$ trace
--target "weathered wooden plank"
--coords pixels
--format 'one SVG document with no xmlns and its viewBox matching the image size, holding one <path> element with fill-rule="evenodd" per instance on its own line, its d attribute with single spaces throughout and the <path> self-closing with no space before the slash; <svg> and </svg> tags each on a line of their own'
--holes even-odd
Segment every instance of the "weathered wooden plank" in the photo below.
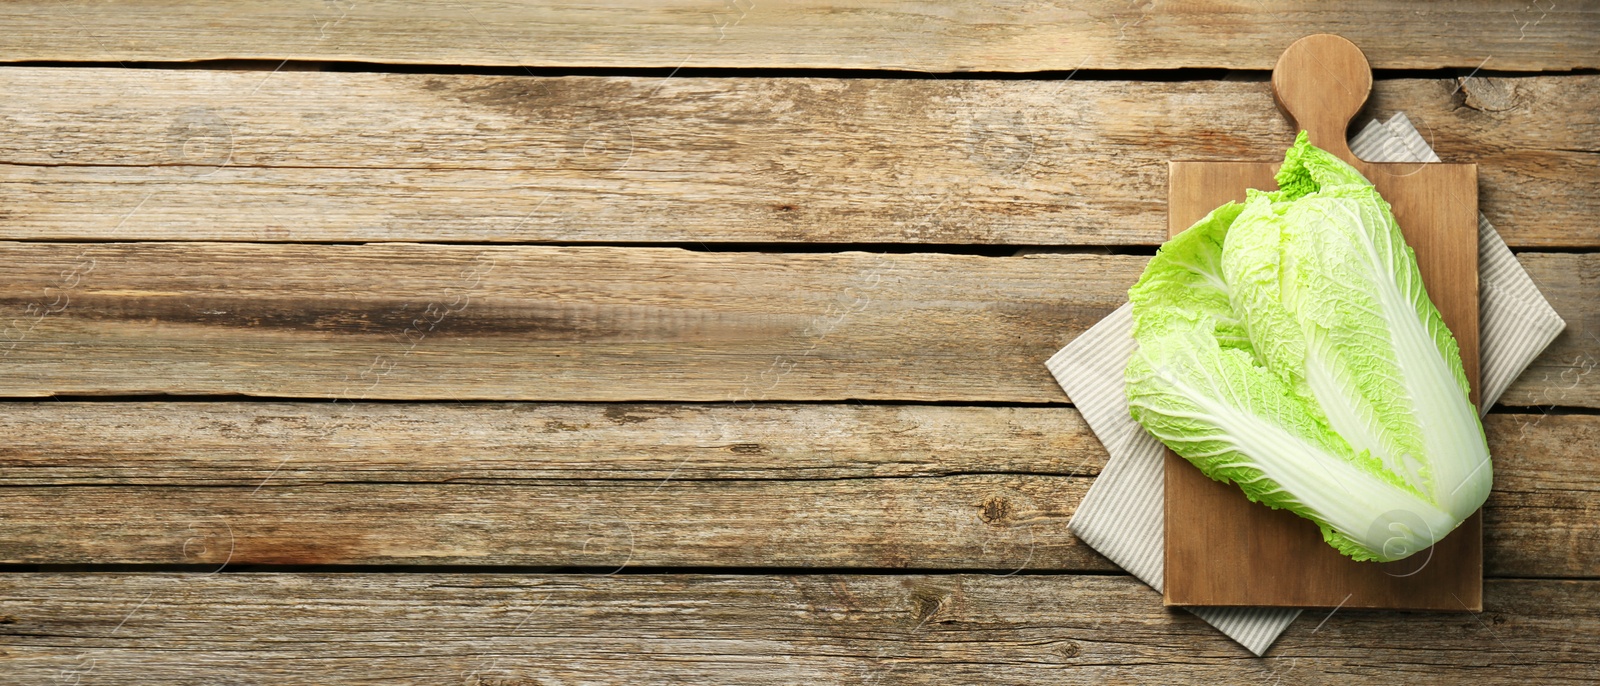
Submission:
<svg viewBox="0 0 1600 686">
<path fill-rule="evenodd" d="M 973 474 L 1094 477 L 1105 463 L 1106 452 L 1071 407 L 984 407 L 903 405 L 742 403 L 732 404 L 365 403 L 254 402 L 93 402 L 53 401 L 4 402 L 0 430 L 9 440 L 0 444 L 0 486 L 149 486 L 205 488 L 255 486 L 266 480 L 271 488 L 344 483 L 521 485 L 532 482 L 639 482 L 664 491 L 698 481 L 840 481 L 886 479 L 932 479 Z M 1528 415 L 1529 434 L 1562 442 L 1573 417 Z"/>
<path fill-rule="evenodd" d="M 1043 254 L 1001 258 L 943 254 L 784 253 L 712 253 L 656 248 L 419 245 L 415 244 L 326 245 L 209 243 L 0 243 L 0 258 L 12 266 L 0 289 L 0 395 L 99 394 L 231 394 L 342 399 L 658 400 L 753 401 L 861 399 L 1036 402 L 1067 400 L 1041 362 L 1120 304 L 1148 258 L 1127 255 Z M 1600 407 L 1600 374 L 1581 373 L 1600 358 L 1596 298 L 1600 254 L 1528 254 L 1522 259 L 1571 326 L 1504 402 Z"/>
<path fill-rule="evenodd" d="M 835 683 L 947 684 L 1132 683 L 1217 684 L 1397 682 L 1428 684 L 1591 683 L 1600 673 L 1600 581 L 1492 580 L 1485 584 L 1484 614 L 1310 612 L 1295 622 L 1264 659 L 1256 659 L 1187 612 L 1163 609 L 1156 594 L 1127 576 L 859 576 L 235 574 L 211 575 L 11 574 L 0 576 L 0 663 L 17 683 L 311 684 L 454 683 L 474 684 L 729 683 L 752 684 Z"/>
<path fill-rule="evenodd" d="M 1 351 L 0 393 L 16 396 L 56 393 L 225 393 L 346 399 L 749 400 L 883 398 L 966 400 L 1066 400 L 1041 363 L 1049 354 L 1124 301 L 1146 258 L 1136 256 L 1050 255 L 1010 258 L 921 254 L 816 254 L 708 253 L 659 248 L 167 243 L 101 244 L 0 244 L 0 258 L 13 267 L 0 288 L 0 304 L 15 323 Z"/>
<path fill-rule="evenodd" d="M 1600 445 L 1600 415 L 1492 414 L 1484 421 L 1494 466 L 1494 488 L 1484 510 L 1484 563 L 1486 576 L 1600 577 L 1600 460 L 1595 459 L 1594 446 Z"/>
<path fill-rule="evenodd" d="M 158 562 L 208 564 L 476 564 L 624 566 L 900 567 L 990 569 L 1116 569 L 1066 531 L 1065 523 L 1106 455 L 1076 413 L 1066 408 L 787 406 L 213 403 L 43 403 L 15 403 L 0 424 L 27 437 L 0 449 L 7 498 L 0 500 L 0 562 Z"/>
<path fill-rule="evenodd" d="M 1071 536 L 1064 526 L 1106 456 L 1073 408 L 816 405 L 645 405 L 47 402 L 6 404 L 0 431 L 13 438 L 1 447 L 0 563 L 210 563 L 641 565 L 1114 570 Z M 1588 415 L 1494 414 L 1486 424 L 1496 465 L 1496 487 L 1486 509 L 1486 572 L 1498 576 L 1600 577 L 1600 466 L 1587 449 L 1600 441 L 1600 417 Z"/>
<path fill-rule="evenodd" d="M 438 484 L 430 485 L 336 484 L 262 488 L 85 487 L 8 490 L 3 506 L 8 515 L 0 556 L 18 562 L 245 564 L 465 564 L 604 567 L 662 566 L 939 568 L 1001 570 L 1115 568 L 1067 532 L 1066 523 L 1090 480 L 1028 475 L 959 475 L 932 478 L 829 481 L 731 481 L 553 482 L 533 480 L 519 485 Z"/>
<path fill-rule="evenodd" d="M 183 70 L 0 68 L 0 123 L 0 237 L 20 239 L 330 241 L 794 242 L 995 243 L 1042 245 L 1158 244 L 1164 239 L 1166 164 L 1169 159 L 1276 159 L 1293 135 L 1264 82 L 1024 81 L 533 77 Z M 1600 161 L 1590 142 L 1600 139 L 1600 76 L 1378 81 L 1368 115 L 1407 112 L 1446 160 L 1480 164 L 1482 208 L 1514 247 L 1600 247 Z"/>
<path fill-rule="evenodd" d="M 1478 67 L 1518 70 L 1553 70 L 1600 67 L 1600 22 L 1592 5 L 1494 0 L 1418 5 L 1392 0 L 1367 0 L 1330 6 L 1303 0 L 1231 4 L 1141 3 L 1104 0 L 1057 5 L 984 2 L 951 3 L 868 0 L 840 3 L 773 3 L 748 0 L 607 3 L 357 2 L 346 0 L 287 3 L 236 1 L 198 7 L 180 2 L 102 3 L 74 0 L 55 3 L 37 1 L 6 3 L 0 22 L 11 28 L 0 42 L 0 53 L 10 60 L 169 61 L 235 58 L 329 60 L 405 63 L 619 67 L 774 67 L 1013 71 L 1203 67 L 1269 69 L 1280 52 L 1295 39 L 1310 33 L 1340 33 L 1363 47 L 1376 68 Z"/>
</svg>

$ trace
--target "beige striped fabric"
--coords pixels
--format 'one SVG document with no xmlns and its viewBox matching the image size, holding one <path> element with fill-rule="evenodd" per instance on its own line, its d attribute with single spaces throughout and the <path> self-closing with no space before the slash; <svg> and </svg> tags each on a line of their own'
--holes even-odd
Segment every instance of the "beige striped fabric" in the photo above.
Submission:
<svg viewBox="0 0 1600 686">
<path fill-rule="evenodd" d="M 1069 529 L 1083 541 L 1159 592 L 1164 584 L 1163 477 L 1163 446 L 1131 420 L 1123 387 L 1123 369 L 1135 349 L 1130 308 L 1126 303 L 1050 358 L 1045 364 L 1107 449 L 1111 457 L 1070 520 Z M 1510 383 L 1566 327 L 1491 225 L 1480 214 L 1480 284 L 1481 406 L 1486 413 Z M 1204 607 L 1189 610 L 1260 657 L 1301 612 L 1298 608 Z M 1351 150 L 1363 159 L 1378 162 L 1437 162 L 1441 161 L 1402 113 L 1385 122 L 1373 121 L 1350 141 Z"/>
</svg>

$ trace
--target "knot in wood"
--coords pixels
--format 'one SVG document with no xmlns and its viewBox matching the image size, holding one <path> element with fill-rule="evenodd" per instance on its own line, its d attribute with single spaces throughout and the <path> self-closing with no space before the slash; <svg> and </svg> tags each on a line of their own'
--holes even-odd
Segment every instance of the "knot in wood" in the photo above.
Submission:
<svg viewBox="0 0 1600 686">
<path fill-rule="evenodd" d="M 1005 525 L 1013 514 L 1013 507 L 1009 500 L 1000 496 L 992 496 L 979 503 L 979 518 L 983 523 L 998 526 Z"/>
</svg>

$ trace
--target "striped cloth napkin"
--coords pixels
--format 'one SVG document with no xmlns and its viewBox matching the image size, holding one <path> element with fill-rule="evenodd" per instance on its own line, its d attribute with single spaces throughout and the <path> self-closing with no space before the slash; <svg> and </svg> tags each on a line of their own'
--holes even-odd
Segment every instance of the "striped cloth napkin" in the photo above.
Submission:
<svg viewBox="0 0 1600 686">
<path fill-rule="evenodd" d="M 1131 419 L 1123 388 L 1123 370 L 1136 347 L 1130 305 L 1123 305 L 1054 355 L 1045 363 L 1110 454 L 1109 460 L 1077 509 L 1068 527 L 1077 537 L 1159 592 L 1164 583 L 1163 476 L 1163 446 Z M 1509 385 L 1565 327 L 1565 322 L 1556 314 L 1492 226 L 1479 215 L 1480 268 L 1481 410 L 1486 412 Z M 1197 607 L 1188 609 L 1260 657 L 1302 611 L 1294 608 L 1247 607 Z M 1351 150 L 1362 159 L 1377 162 L 1441 162 L 1403 113 L 1385 122 L 1373 121 L 1349 142 Z"/>
</svg>

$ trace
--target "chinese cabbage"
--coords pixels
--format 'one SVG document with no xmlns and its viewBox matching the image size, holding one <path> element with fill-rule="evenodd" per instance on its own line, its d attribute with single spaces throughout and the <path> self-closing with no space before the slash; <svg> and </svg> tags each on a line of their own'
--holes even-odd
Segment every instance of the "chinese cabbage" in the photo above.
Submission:
<svg viewBox="0 0 1600 686">
<path fill-rule="evenodd" d="M 1458 346 L 1424 289 L 1413 251 L 1406 245 L 1388 204 L 1356 169 L 1310 144 L 1302 131 L 1277 175 L 1279 191 L 1249 191 L 1245 202 L 1225 204 L 1162 246 L 1130 293 L 1138 348 L 1125 373 L 1131 416 L 1151 433 L 1214 479 L 1235 483 L 1253 501 L 1289 510 L 1318 524 L 1326 542 L 1356 560 L 1390 561 L 1403 558 L 1443 538 L 1484 503 L 1493 479 L 1480 418 L 1471 404 Z"/>
</svg>

